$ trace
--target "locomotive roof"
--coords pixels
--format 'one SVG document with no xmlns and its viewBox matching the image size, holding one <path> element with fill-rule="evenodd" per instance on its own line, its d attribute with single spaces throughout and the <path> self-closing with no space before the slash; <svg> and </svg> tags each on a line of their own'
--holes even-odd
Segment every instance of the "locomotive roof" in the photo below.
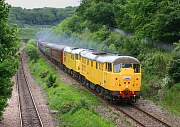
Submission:
<svg viewBox="0 0 180 127">
<path fill-rule="evenodd" d="M 82 52 L 79 54 L 83 57 L 87 56 L 88 53 L 91 53 L 91 51 L 87 49 L 87 50 L 82 51 Z"/>
<path fill-rule="evenodd" d="M 129 56 L 121 56 L 110 54 L 111 55 L 99 56 L 96 60 L 97 62 L 106 63 L 104 62 L 113 63 L 121 63 L 125 64 L 129 63 L 140 64 L 139 60 L 136 59 L 136 58 Z"/>
<path fill-rule="evenodd" d="M 89 59 L 102 63 L 108 62 L 109 63 L 125 63 L 123 64 L 127 63 L 131 63 L 140 64 L 139 60 L 138 60 L 135 58 L 130 56 L 122 55 L 122 56 L 114 54 L 110 54 L 102 52 L 96 52 L 87 50 L 82 52 L 81 51 L 81 56 L 86 58 Z"/>
<path fill-rule="evenodd" d="M 81 56 L 91 60 L 97 61 L 96 60 L 99 56 L 103 56 L 108 54 L 104 52 L 98 52 L 94 50 L 85 50 L 87 51 L 83 51 L 81 54 Z"/>
<path fill-rule="evenodd" d="M 85 49 L 75 49 L 70 52 L 73 54 L 79 54 L 83 51 L 87 49 Z"/>
<path fill-rule="evenodd" d="M 62 50 L 67 46 L 55 44 L 51 46 L 53 47 L 52 48 L 60 50 Z"/>
<path fill-rule="evenodd" d="M 72 50 L 79 49 L 75 47 L 65 47 L 64 50 L 66 52 L 71 53 Z"/>
<path fill-rule="evenodd" d="M 48 44 L 44 44 L 48 47 L 51 47 L 56 44 L 50 43 L 46 43 Z"/>
<path fill-rule="evenodd" d="M 41 42 L 37 42 L 43 45 L 49 44 L 47 43 L 49 42 L 39 41 Z"/>
</svg>

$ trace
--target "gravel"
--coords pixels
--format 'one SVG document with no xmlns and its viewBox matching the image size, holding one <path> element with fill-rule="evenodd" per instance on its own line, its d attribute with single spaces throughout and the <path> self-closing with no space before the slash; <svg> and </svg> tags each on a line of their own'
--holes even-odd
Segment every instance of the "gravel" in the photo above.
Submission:
<svg viewBox="0 0 180 127">
<path fill-rule="evenodd" d="M 174 115 L 167 110 L 163 109 L 161 106 L 157 105 L 150 100 L 143 100 L 142 98 L 138 101 L 140 102 L 136 105 L 139 107 L 143 109 L 149 113 L 154 115 L 156 117 L 160 119 L 173 127 L 180 127 L 180 117 Z"/>
<path fill-rule="evenodd" d="M 11 98 L 8 101 L 8 106 L 5 110 L 3 114 L 3 119 L 0 123 L 0 127 L 20 127 L 20 123 L 19 112 L 18 97 L 18 90 L 16 84 L 16 79 L 14 76 L 12 79 L 13 83 L 14 82 L 12 94 Z"/>
</svg>

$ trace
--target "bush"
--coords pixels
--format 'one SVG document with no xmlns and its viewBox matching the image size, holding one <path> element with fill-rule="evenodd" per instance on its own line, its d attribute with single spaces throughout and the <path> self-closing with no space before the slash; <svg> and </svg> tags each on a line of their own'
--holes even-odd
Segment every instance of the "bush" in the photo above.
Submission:
<svg viewBox="0 0 180 127">
<path fill-rule="evenodd" d="M 37 61 L 39 58 L 40 57 L 35 46 L 35 41 L 33 40 L 29 40 L 31 41 L 28 41 L 25 51 L 28 53 L 30 60 L 33 60 L 34 62 L 38 62 Z"/>
<path fill-rule="evenodd" d="M 72 114 L 81 109 L 81 108 L 88 109 L 90 108 L 88 104 L 88 102 L 83 99 L 82 99 L 72 108 L 70 113 Z"/>
<path fill-rule="evenodd" d="M 60 113 L 64 114 L 68 112 L 75 107 L 76 103 L 75 105 L 75 102 L 71 102 L 73 101 L 69 102 L 66 102 L 62 105 L 61 105 L 59 109 Z"/>
<path fill-rule="evenodd" d="M 176 84 L 174 84 L 171 88 L 171 89 L 167 91 L 164 95 L 162 102 L 162 104 L 173 112 L 179 116 L 180 116 L 180 100 L 179 102 L 180 98 L 180 83 Z"/>
<path fill-rule="evenodd" d="M 174 83 L 179 83 L 180 81 L 180 55 L 178 54 L 177 54 L 173 56 L 172 60 L 171 60 L 169 65 L 168 72 L 169 75 L 172 79 Z"/>
<path fill-rule="evenodd" d="M 53 87 L 51 86 L 56 87 L 57 83 L 56 85 L 56 77 L 52 75 L 50 75 L 47 80 L 47 83 L 46 84 L 48 88 Z"/>
<path fill-rule="evenodd" d="M 48 75 L 49 71 L 44 71 L 42 72 L 41 72 L 39 76 L 42 78 L 44 78 Z"/>
<path fill-rule="evenodd" d="M 160 77 L 161 76 L 165 76 L 167 69 L 167 65 L 169 58 L 165 53 L 157 52 L 156 53 L 152 53 L 148 54 L 145 56 L 143 61 L 142 62 L 143 68 L 143 72 L 145 72 L 145 74 L 152 74 L 156 75 Z"/>
</svg>

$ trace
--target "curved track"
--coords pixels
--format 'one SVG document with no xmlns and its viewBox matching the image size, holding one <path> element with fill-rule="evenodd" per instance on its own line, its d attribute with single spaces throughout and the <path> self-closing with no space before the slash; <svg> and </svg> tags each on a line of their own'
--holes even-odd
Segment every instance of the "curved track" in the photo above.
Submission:
<svg viewBox="0 0 180 127">
<path fill-rule="evenodd" d="M 35 103 L 33 98 L 32 94 L 28 85 L 28 81 L 26 77 L 26 75 L 23 68 L 23 62 L 21 58 L 21 62 L 19 68 L 19 72 L 17 74 L 18 91 L 19 95 L 19 103 L 20 115 L 21 123 L 21 127 L 43 127 L 43 123 L 42 122 L 39 114 Z"/>
<path fill-rule="evenodd" d="M 134 120 L 135 122 L 144 127 L 155 127 L 153 126 L 160 127 L 172 127 L 169 125 L 163 121 L 157 118 L 153 115 L 150 114 L 146 111 L 134 105 L 125 105 L 127 106 L 118 105 L 120 106 L 112 105 L 114 107 L 118 110 L 122 112 L 130 118 Z"/>
</svg>

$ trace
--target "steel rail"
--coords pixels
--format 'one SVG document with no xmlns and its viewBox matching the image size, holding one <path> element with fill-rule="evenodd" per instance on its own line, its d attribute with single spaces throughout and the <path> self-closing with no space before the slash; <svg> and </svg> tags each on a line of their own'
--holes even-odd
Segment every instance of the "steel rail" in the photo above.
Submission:
<svg viewBox="0 0 180 127">
<path fill-rule="evenodd" d="M 22 68 L 18 71 L 22 71 L 23 76 L 25 80 L 28 90 L 30 94 L 30 97 L 33 103 L 33 108 L 34 106 L 35 112 L 36 114 L 41 127 L 45 127 L 44 126 L 41 119 L 40 115 L 37 108 L 36 104 L 32 95 L 31 89 L 30 89 L 28 80 L 26 74 L 24 70 L 23 63 L 23 58 L 21 58 L 20 61 L 20 68 Z M 21 109 L 22 106 L 20 100 L 20 93 L 19 96 L 19 103 L 20 113 L 21 111 L 20 115 L 21 123 L 21 127 L 24 127 L 23 123 L 22 112 L 22 107 Z M 18 73 L 17 75 L 18 89 L 18 94 L 20 92 L 19 88 L 20 80 L 19 82 L 20 78 L 18 81 L 19 76 L 20 77 Z"/>
<path fill-rule="evenodd" d="M 133 107 L 142 112 L 151 117 L 157 121 L 163 124 L 168 127 L 172 127 L 170 125 L 161 120 L 154 116 L 142 109 L 134 105 L 132 105 Z"/>
</svg>

